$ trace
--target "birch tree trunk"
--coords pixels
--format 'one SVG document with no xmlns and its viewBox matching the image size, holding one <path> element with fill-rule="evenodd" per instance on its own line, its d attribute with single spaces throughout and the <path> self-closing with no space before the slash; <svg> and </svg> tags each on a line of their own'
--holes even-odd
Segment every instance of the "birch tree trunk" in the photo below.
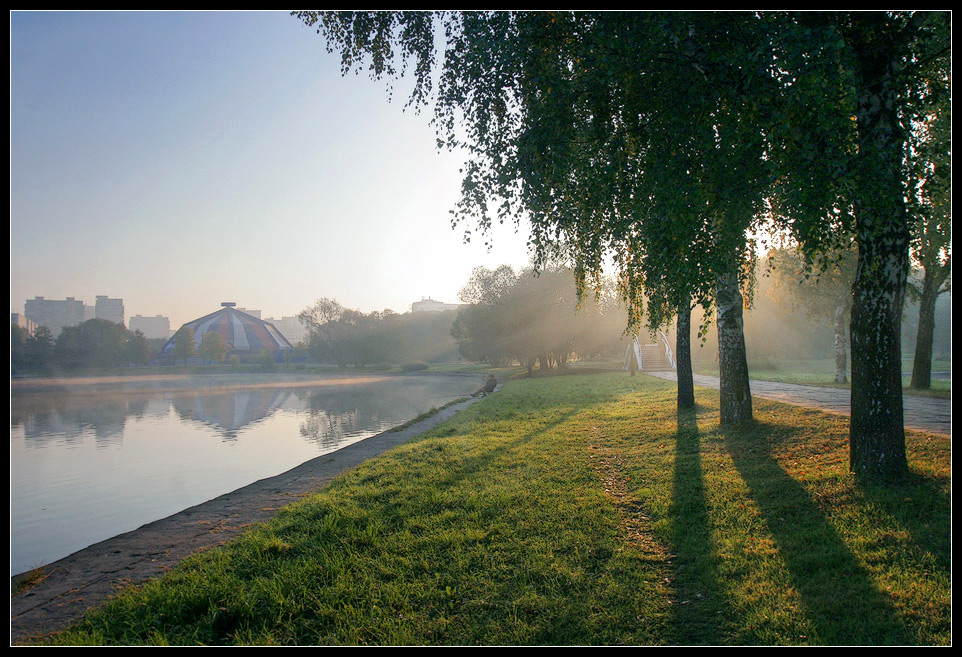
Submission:
<svg viewBox="0 0 962 657">
<path fill-rule="evenodd" d="M 850 301 L 847 295 L 839 297 L 834 312 L 835 360 L 835 370 L 834 383 L 847 383 L 848 355 L 848 342 L 845 318 L 850 306 Z"/>
<path fill-rule="evenodd" d="M 856 278 L 853 288 L 853 305 L 851 330 L 852 374 L 850 440 L 850 469 L 864 481 L 879 483 L 902 479 L 908 472 L 903 421 L 900 328 L 909 261 L 910 234 L 902 184 L 902 165 L 905 136 L 897 111 L 898 56 L 888 48 L 880 18 L 874 14 L 861 16 L 857 53 L 858 188 L 854 204 L 859 251 Z"/>
<path fill-rule="evenodd" d="M 676 343 L 675 355 L 676 359 L 677 399 L 678 409 L 694 409 L 695 403 L 693 385 L 693 372 L 691 358 L 691 309 L 690 304 L 687 300 L 679 304 L 677 316 Z"/>
<path fill-rule="evenodd" d="M 937 281 L 926 268 L 923 280 L 919 311 L 919 319 L 911 382 L 911 387 L 915 389 L 929 389 L 931 385 L 931 369 L 935 322 L 935 308 L 942 280 Z"/>
<path fill-rule="evenodd" d="M 718 274 L 717 281 L 717 318 L 720 384 L 720 421 L 723 426 L 732 426 L 750 422 L 753 418 L 753 414 L 744 335 L 743 301 L 736 274 Z"/>
</svg>

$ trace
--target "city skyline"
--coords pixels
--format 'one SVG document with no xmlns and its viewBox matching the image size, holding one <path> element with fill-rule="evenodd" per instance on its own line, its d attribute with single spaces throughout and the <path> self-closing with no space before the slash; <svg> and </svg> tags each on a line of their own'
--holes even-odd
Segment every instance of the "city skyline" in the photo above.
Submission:
<svg viewBox="0 0 962 657">
<path fill-rule="evenodd" d="M 429 113 L 404 112 L 404 82 L 398 84 L 390 103 L 385 83 L 358 76 L 340 77 L 339 58 L 326 52 L 324 39 L 285 12 L 13 12 L 11 16 L 11 312 L 22 312 L 24 302 L 37 296 L 91 300 L 102 294 L 124 299 L 127 316 L 164 314 L 175 327 L 213 311 L 225 300 L 277 317 L 293 316 L 324 296 L 365 312 L 389 308 L 402 313 L 422 297 L 453 304 L 475 266 L 527 265 L 527 230 L 496 225 L 489 250 L 479 236 L 465 244 L 464 225 L 452 230 L 449 216 L 460 193 L 459 156 L 437 151 Z"/>
</svg>

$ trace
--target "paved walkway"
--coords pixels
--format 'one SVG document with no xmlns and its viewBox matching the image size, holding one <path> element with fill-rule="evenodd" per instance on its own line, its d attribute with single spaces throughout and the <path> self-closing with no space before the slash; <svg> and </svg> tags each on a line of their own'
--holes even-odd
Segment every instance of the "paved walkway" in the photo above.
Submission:
<svg viewBox="0 0 962 657">
<path fill-rule="evenodd" d="M 753 396 L 814 408 L 834 413 L 850 415 L 850 389 L 802 385 L 756 380 L 752 380 L 750 384 Z M 951 436 L 951 399 L 945 399 L 912 395 L 903 395 L 904 427 Z M 694 385 L 718 389 L 719 385 L 718 377 L 702 375 L 694 375 Z M 675 381 L 676 376 L 675 372 L 646 372 L 648 375 Z"/>
</svg>

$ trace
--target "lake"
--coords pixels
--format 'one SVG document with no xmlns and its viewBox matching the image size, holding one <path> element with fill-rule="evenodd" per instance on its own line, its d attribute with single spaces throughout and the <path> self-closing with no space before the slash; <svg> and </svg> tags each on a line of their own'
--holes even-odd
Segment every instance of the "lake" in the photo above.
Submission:
<svg viewBox="0 0 962 657">
<path fill-rule="evenodd" d="M 97 542 L 134 529 L 265 478 L 277 475 L 306 461 L 371 436 L 477 390 L 482 377 L 449 375 L 319 375 L 270 374 L 242 376 L 215 375 L 182 377 L 156 376 L 64 380 L 63 384 L 39 386 L 29 381 L 12 382 L 10 473 L 11 575 L 47 564 Z"/>
</svg>

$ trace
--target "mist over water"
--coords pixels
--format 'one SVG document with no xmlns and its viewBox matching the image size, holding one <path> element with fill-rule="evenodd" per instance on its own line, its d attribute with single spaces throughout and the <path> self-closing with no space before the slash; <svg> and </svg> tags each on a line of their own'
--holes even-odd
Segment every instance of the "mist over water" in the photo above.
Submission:
<svg viewBox="0 0 962 657">
<path fill-rule="evenodd" d="M 144 380 L 124 384 L 72 386 L 68 388 L 27 391 L 15 389 L 11 401 L 11 575 L 60 559 L 80 549 L 268 477 L 402 423 L 426 411 L 476 390 L 479 378 L 466 376 L 336 376 L 297 380 L 290 377 L 262 375 L 247 381 L 234 377 L 196 377 L 189 388 L 167 389 L 145 386 Z"/>
</svg>

